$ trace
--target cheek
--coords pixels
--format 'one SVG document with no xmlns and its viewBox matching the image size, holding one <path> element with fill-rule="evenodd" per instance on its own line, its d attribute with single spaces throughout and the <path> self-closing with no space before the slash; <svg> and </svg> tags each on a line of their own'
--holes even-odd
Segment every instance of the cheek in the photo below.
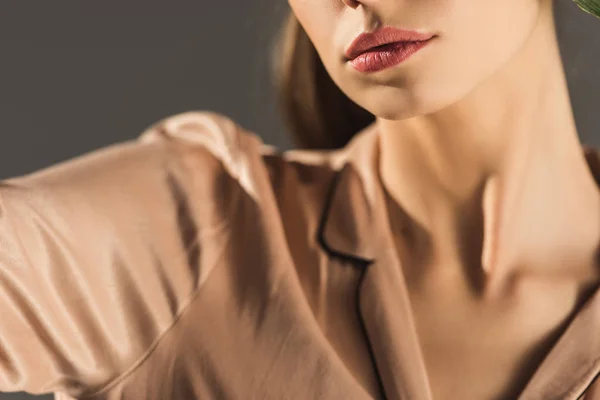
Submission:
<svg viewBox="0 0 600 400">
<path fill-rule="evenodd" d="M 534 29 L 539 12 L 538 0 L 505 0 L 501 3 L 494 0 L 486 0 L 468 10 L 464 10 L 453 30 L 449 34 L 447 51 L 444 55 L 449 65 L 455 65 L 457 70 L 457 77 L 463 71 L 466 82 L 475 78 L 483 79 L 509 62 L 524 45 Z"/>
</svg>

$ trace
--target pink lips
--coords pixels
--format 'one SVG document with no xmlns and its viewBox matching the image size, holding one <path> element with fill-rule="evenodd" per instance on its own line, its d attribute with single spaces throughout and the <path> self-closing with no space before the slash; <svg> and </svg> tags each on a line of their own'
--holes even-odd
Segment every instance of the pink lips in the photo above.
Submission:
<svg viewBox="0 0 600 400">
<path fill-rule="evenodd" d="M 375 72 L 395 65 L 405 60 L 429 43 L 434 36 L 433 34 L 425 34 L 413 31 L 402 30 L 394 27 L 384 27 L 372 33 L 363 33 L 356 38 L 346 50 L 345 54 L 348 62 L 356 69 L 361 72 Z"/>
</svg>

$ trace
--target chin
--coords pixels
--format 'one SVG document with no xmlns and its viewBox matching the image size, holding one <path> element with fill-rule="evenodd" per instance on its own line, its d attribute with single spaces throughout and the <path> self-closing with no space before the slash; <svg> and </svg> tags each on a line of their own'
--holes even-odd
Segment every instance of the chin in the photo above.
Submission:
<svg viewBox="0 0 600 400">
<path fill-rule="evenodd" d="M 372 90 L 370 94 L 362 96 L 355 100 L 360 105 L 374 115 L 379 118 L 387 120 L 402 120 L 417 116 L 430 114 L 440 110 L 451 105 L 458 100 L 461 96 L 451 94 L 456 91 L 443 90 L 438 87 L 433 90 L 427 90 L 422 87 L 420 91 L 418 87 L 406 88 L 395 88 L 390 86 L 383 88 L 379 87 Z"/>
</svg>

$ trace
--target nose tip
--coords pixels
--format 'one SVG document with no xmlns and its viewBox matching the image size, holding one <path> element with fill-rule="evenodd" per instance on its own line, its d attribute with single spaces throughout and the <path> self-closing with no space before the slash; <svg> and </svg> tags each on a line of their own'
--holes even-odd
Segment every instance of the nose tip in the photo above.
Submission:
<svg viewBox="0 0 600 400">
<path fill-rule="evenodd" d="M 342 0 L 342 1 L 345 5 L 354 9 L 356 9 L 360 4 L 358 0 Z"/>
</svg>

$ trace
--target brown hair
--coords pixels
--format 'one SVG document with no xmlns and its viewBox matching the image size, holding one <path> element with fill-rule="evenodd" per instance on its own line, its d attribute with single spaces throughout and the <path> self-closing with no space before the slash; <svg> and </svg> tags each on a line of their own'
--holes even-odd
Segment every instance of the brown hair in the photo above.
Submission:
<svg viewBox="0 0 600 400">
<path fill-rule="evenodd" d="M 335 149 L 343 147 L 356 133 L 374 121 L 374 116 L 348 98 L 337 86 L 330 77 L 322 63 L 318 54 L 308 36 L 292 12 L 290 12 L 283 24 L 279 40 L 274 49 L 274 73 L 279 105 L 283 114 L 284 120 L 291 132 L 293 141 L 298 148 L 315 149 Z"/>
</svg>

